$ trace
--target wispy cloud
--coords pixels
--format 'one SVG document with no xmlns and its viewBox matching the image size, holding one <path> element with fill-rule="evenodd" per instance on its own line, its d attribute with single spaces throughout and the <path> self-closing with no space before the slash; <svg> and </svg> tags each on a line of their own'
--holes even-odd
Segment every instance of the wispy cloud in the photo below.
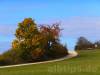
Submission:
<svg viewBox="0 0 100 75">
<path fill-rule="evenodd" d="M 17 26 L 9 25 L 0 25 L 0 35 L 4 36 L 13 35 L 15 31 L 16 27 Z"/>
<path fill-rule="evenodd" d="M 61 23 L 63 23 L 62 27 L 64 28 L 63 34 L 65 35 L 63 36 L 70 37 L 75 37 L 73 38 L 81 36 L 85 36 L 89 38 L 99 39 L 100 37 L 99 33 L 100 35 L 100 17 L 73 17 L 68 20 L 65 20 Z"/>
</svg>

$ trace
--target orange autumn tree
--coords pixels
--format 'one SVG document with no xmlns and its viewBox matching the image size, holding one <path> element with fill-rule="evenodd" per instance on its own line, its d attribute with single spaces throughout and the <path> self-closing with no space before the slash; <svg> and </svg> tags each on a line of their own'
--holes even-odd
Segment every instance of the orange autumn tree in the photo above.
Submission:
<svg viewBox="0 0 100 75">
<path fill-rule="evenodd" d="M 16 38 L 12 43 L 12 47 L 13 49 L 18 48 L 22 50 L 21 52 L 22 52 L 20 56 L 22 57 L 22 59 L 26 60 L 31 61 L 35 58 L 37 58 L 43 54 L 44 53 L 40 53 L 43 52 L 40 48 L 39 46 L 40 44 L 39 40 L 41 39 L 39 35 L 39 32 L 36 24 L 33 19 L 32 21 L 32 18 L 26 18 L 26 20 L 25 18 L 23 22 L 22 20 L 22 22 L 18 24 L 18 28 L 16 29 L 16 33 L 15 34 Z"/>
<path fill-rule="evenodd" d="M 24 18 L 24 21 L 18 24 L 18 28 L 16 30 L 16 34 L 15 32 L 16 39 L 13 41 L 12 46 L 14 48 L 19 47 L 14 45 L 16 45 L 24 43 L 25 44 L 26 42 L 26 48 L 28 48 L 32 43 L 32 39 L 38 32 L 38 30 L 34 21 L 30 18 L 26 18 L 25 20 Z"/>
</svg>

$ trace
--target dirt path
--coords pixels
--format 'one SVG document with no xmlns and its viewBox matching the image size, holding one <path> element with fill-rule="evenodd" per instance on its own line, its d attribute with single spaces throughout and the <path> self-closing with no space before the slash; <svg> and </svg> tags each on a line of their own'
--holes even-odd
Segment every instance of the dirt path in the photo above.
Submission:
<svg viewBox="0 0 100 75">
<path fill-rule="evenodd" d="M 54 60 L 47 61 L 41 62 L 32 63 L 22 64 L 15 65 L 5 66 L 1 66 L 0 68 L 15 67 L 20 66 L 30 65 L 37 64 L 47 63 L 52 62 L 60 61 L 71 58 L 75 57 L 79 54 L 77 52 L 73 51 L 69 51 L 69 55 L 66 56 L 62 58 Z"/>
</svg>

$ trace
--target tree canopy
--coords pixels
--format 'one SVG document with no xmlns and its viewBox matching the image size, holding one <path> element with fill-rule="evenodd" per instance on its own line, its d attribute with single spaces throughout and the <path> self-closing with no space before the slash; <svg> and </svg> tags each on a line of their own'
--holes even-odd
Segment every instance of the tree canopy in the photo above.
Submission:
<svg viewBox="0 0 100 75">
<path fill-rule="evenodd" d="M 67 53 L 67 48 L 65 48 L 62 44 L 61 45 L 59 40 L 60 32 L 61 30 L 59 26 L 61 24 L 57 23 L 50 25 L 44 25 L 46 24 L 41 25 L 37 25 L 34 20 L 31 19 L 33 18 L 25 18 L 22 22 L 18 23 L 18 29 L 17 27 L 16 32 L 15 34 L 16 38 L 12 43 L 12 49 L 15 49 L 22 50 L 18 52 L 22 52 L 20 53 L 20 57 L 26 61 L 27 59 L 27 61 L 31 61 L 39 59 L 42 57 L 42 58 L 47 57 L 45 58 L 51 57 L 53 56 L 53 52 L 55 52 L 57 55 L 57 52 L 58 52 L 58 55 L 56 56 L 60 56 L 60 55 L 60 53 L 62 53 L 57 51 L 53 51 L 57 48 L 58 50 L 58 47 L 62 49 L 63 53 L 62 51 L 63 54 L 61 54 L 62 55 L 68 54 Z M 55 45 L 56 47 L 56 48 L 53 46 Z M 64 54 L 63 52 L 65 52 L 65 54 Z M 52 56 L 49 55 L 52 54 Z M 53 49 L 53 48 L 55 48 L 55 49 Z"/>
</svg>

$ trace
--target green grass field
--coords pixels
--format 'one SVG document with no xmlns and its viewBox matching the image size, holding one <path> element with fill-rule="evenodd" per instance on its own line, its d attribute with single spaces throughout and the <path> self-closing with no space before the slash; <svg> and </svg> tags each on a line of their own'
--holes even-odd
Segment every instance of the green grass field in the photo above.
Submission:
<svg viewBox="0 0 100 75">
<path fill-rule="evenodd" d="M 27 64 L 27 66 L 7 68 L 1 68 L 0 71 L 0 75 L 100 75 L 100 50 L 88 50 L 86 51 L 78 51 L 79 55 L 79 56 L 74 58 L 63 60 L 64 61 L 55 62 L 40 64 L 30 65 L 28 66 Z"/>
</svg>

